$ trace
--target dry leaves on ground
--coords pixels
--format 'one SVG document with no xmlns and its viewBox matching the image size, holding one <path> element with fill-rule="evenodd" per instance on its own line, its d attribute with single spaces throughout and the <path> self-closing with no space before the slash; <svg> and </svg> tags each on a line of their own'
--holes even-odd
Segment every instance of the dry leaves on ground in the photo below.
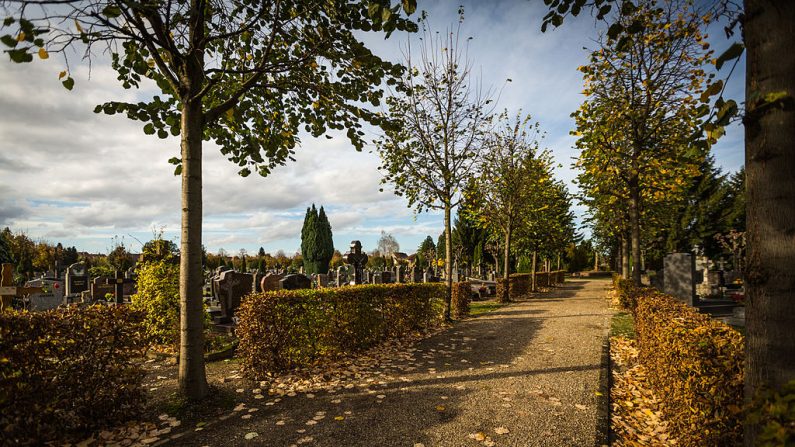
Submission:
<svg viewBox="0 0 795 447">
<path fill-rule="evenodd" d="M 616 437 L 614 446 L 640 446 L 677 445 L 677 441 L 670 433 L 667 422 L 663 419 L 661 403 L 652 392 L 647 379 L 645 368 L 637 362 L 638 351 L 633 340 L 622 337 L 610 337 L 610 354 L 614 364 L 612 371 L 613 385 L 611 389 L 611 427 Z"/>
</svg>

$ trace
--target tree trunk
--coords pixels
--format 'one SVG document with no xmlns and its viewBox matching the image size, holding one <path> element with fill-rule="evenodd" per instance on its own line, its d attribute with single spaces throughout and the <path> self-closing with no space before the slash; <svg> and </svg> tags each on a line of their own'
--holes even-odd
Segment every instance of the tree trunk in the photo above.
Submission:
<svg viewBox="0 0 795 447">
<path fill-rule="evenodd" d="M 203 119 L 200 101 L 192 101 L 183 105 L 181 121 L 182 187 L 182 221 L 180 263 L 180 326 L 179 385 L 181 393 L 190 400 L 199 400 L 206 396 L 208 389 L 204 367 L 203 306 L 202 287 L 203 283 L 202 264 L 202 149 Z"/>
<path fill-rule="evenodd" d="M 637 178 L 629 185 L 630 194 L 629 203 L 631 254 L 632 269 L 631 274 L 633 283 L 637 286 L 641 286 L 641 262 L 640 239 L 640 189 L 637 183 Z"/>
<path fill-rule="evenodd" d="M 449 202 L 445 204 L 444 213 L 445 239 L 445 284 L 446 284 L 444 317 L 445 321 L 452 321 L 450 313 L 451 309 L 452 279 L 452 259 L 451 214 L 451 207 Z"/>
<path fill-rule="evenodd" d="M 509 289 L 510 287 L 510 248 L 512 232 L 512 221 L 509 219 L 505 234 L 504 258 L 503 263 L 503 278 L 507 287 L 504 288 L 502 296 L 498 297 L 499 301 L 504 303 L 510 301 Z"/>
<path fill-rule="evenodd" d="M 629 279 L 630 275 L 630 242 L 625 232 L 621 237 L 621 276 L 625 279 Z"/>
<path fill-rule="evenodd" d="M 536 280 L 537 258 L 537 252 L 533 250 L 532 259 L 532 267 L 531 284 L 531 288 L 532 292 L 536 292 Z"/>
<path fill-rule="evenodd" d="M 747 300 L 745 393 L 748 400 L 764 388 L 778 389 L 795 378 L 795 289 L 795 169 L 795 68 L 795 58 L 788 56 L 795 32 L 795 1 L 745 0 L 744 32 L 747 51 L 746 72 L 746 111 L 745 124 L 747 208 L 747 236 L 748 258 L 745 271 Z M 763 106 L 759 99 L 783 91 L 788 97 L 775 106 Z M 746 425 L 745 445 L 754 446 L 759 428 Z"/>
</svg>

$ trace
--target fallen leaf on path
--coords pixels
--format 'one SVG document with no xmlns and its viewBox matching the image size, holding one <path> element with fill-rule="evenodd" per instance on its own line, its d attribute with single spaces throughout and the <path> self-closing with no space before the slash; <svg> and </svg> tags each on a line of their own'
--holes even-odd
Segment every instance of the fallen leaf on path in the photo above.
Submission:
<svg viewBox="0 0 795 447">
<path fill-rule="evenodd" d="M 445 406 L 441 405 L 436 406 L 435 410 L 441 412 L 445 410 Z"/>
<path fill-rule="evenodd" d="M 243 437 L 247 440 L 250 440 L 255 438 L 259 436 L 258 433 L 254 432 L 249 432 Z"/>
<path fill-rule="evenodd" d="M 495 433 L 501 435 L 506 434 L 510 432 L 510 430 L 504 427 L 498 427 L 494 429 Z"/>
</svg>

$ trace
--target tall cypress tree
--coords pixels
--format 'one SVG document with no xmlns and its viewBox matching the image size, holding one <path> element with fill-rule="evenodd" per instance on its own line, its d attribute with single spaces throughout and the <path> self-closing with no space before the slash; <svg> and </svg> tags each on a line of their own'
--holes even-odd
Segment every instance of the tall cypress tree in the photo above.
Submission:
<svg viewBox="0 0 795 447">
<path fill-rule="evenodd" d="M 323 207 L 321 205 L 317 222 L 316 234 L 317 254 L 318 256 L 316 260 L 317 264 L 317 273 L 327 274 L 329 268 L 329 264 L 333 256 L 334 252 L 333 237 L 331 227 Z"/>
<path fill-rule="evenodd" d="M 301 249 L 304 268 L 306 274 L 316 273 L 316 261 L 318 257 L 317 237 L 318 219 L 318 212 L 313 203 L 311 208 L 307 208 L 307 211 L 302 229 L 302 234 Z"/>
</svg>

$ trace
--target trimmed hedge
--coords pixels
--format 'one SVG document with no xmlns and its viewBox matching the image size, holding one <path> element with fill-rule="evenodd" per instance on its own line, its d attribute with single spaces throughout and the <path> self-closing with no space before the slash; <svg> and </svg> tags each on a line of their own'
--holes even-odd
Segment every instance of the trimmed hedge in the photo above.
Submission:
<svg viewBox="0 0 795 447">
<path fill-rule="evenodd" d="M 241 359 L 243 372 L 250 378 L 262 380 L 270 373 L 311 365 L 321 360 L 335 358 L 371 347 L 384 340 L 439 326 L 443 320 L 444 284 L 438 283 L 421 284 L 394 284 L 349 286 L 338 288 L 295 290 L 282 290 L 250 295 L 244 298 L 236 314 L 240 318 L 236 333 L 240 341 L 238 353 Z"/>
<path fill-rule="evenodd" d="M 531 286 L 531 274 L 525 273 L 516 273 L 510 275 L 510 291 L 509 295 L 512 300 L 523 296 L 530 292 Z"/>
<path fill-rule="evenodd" d="M 620 277 L 614 277 L 613 282 L 620 306 L 624 309 L 634 313 L 637 302 L 637 298 L 643 289 L 635 287 L 633 281 L 628 279 L 623 279 Z"/>
<path fill-rule="evenodd" d="M 452 297 L 451 302 L 452 312 L 452 317 L 456 319 L 461 319 L 469 316 L 469 305 L 471 301 L 472 294 L 471 287 L 471 282 L 462 282 L 454 283 L 452 287 Z"/>
<path fill-rule="evenodd" d="M 510 299 L 516 299 L 532 291 L 532 273 L 515 273 L 510 275 Z M 565 271 L 554 271 L 552 272 L 536 272 L 536 287 L 551 287 L 564 282 Z"/>
<path fill-rule="evenodd" d="M 0 445 L 40 445 L 48 441 L 63 440 L 100 428 L 117 424 L 137 415 L 142 410 L 145 396 L 142 384 L 144 373 L 140 365 L 133 362 L 136 357 L 140 357 L 147 344 L 142 323 L 143 315 L 124 306 L 93 306 L 85 308 L 72 307 L 37 313 L 12 311 L 0 312 L 0 428 Z"/>
<path fill-rule="evenodd" d="M 743 337 L 730 327 L 703 314 L 669 296 L 650 289 L 636 289 L 619 280 L 621 299 L 633 310 L 639 350 L 639 360 L 647 369 L 650 382 L 657 396 L 662 400 L 665 413 L 682 446 L 720 446 L 733 445 L 742 442 L 743 367 L 744 360 Z"/>
</svg>

